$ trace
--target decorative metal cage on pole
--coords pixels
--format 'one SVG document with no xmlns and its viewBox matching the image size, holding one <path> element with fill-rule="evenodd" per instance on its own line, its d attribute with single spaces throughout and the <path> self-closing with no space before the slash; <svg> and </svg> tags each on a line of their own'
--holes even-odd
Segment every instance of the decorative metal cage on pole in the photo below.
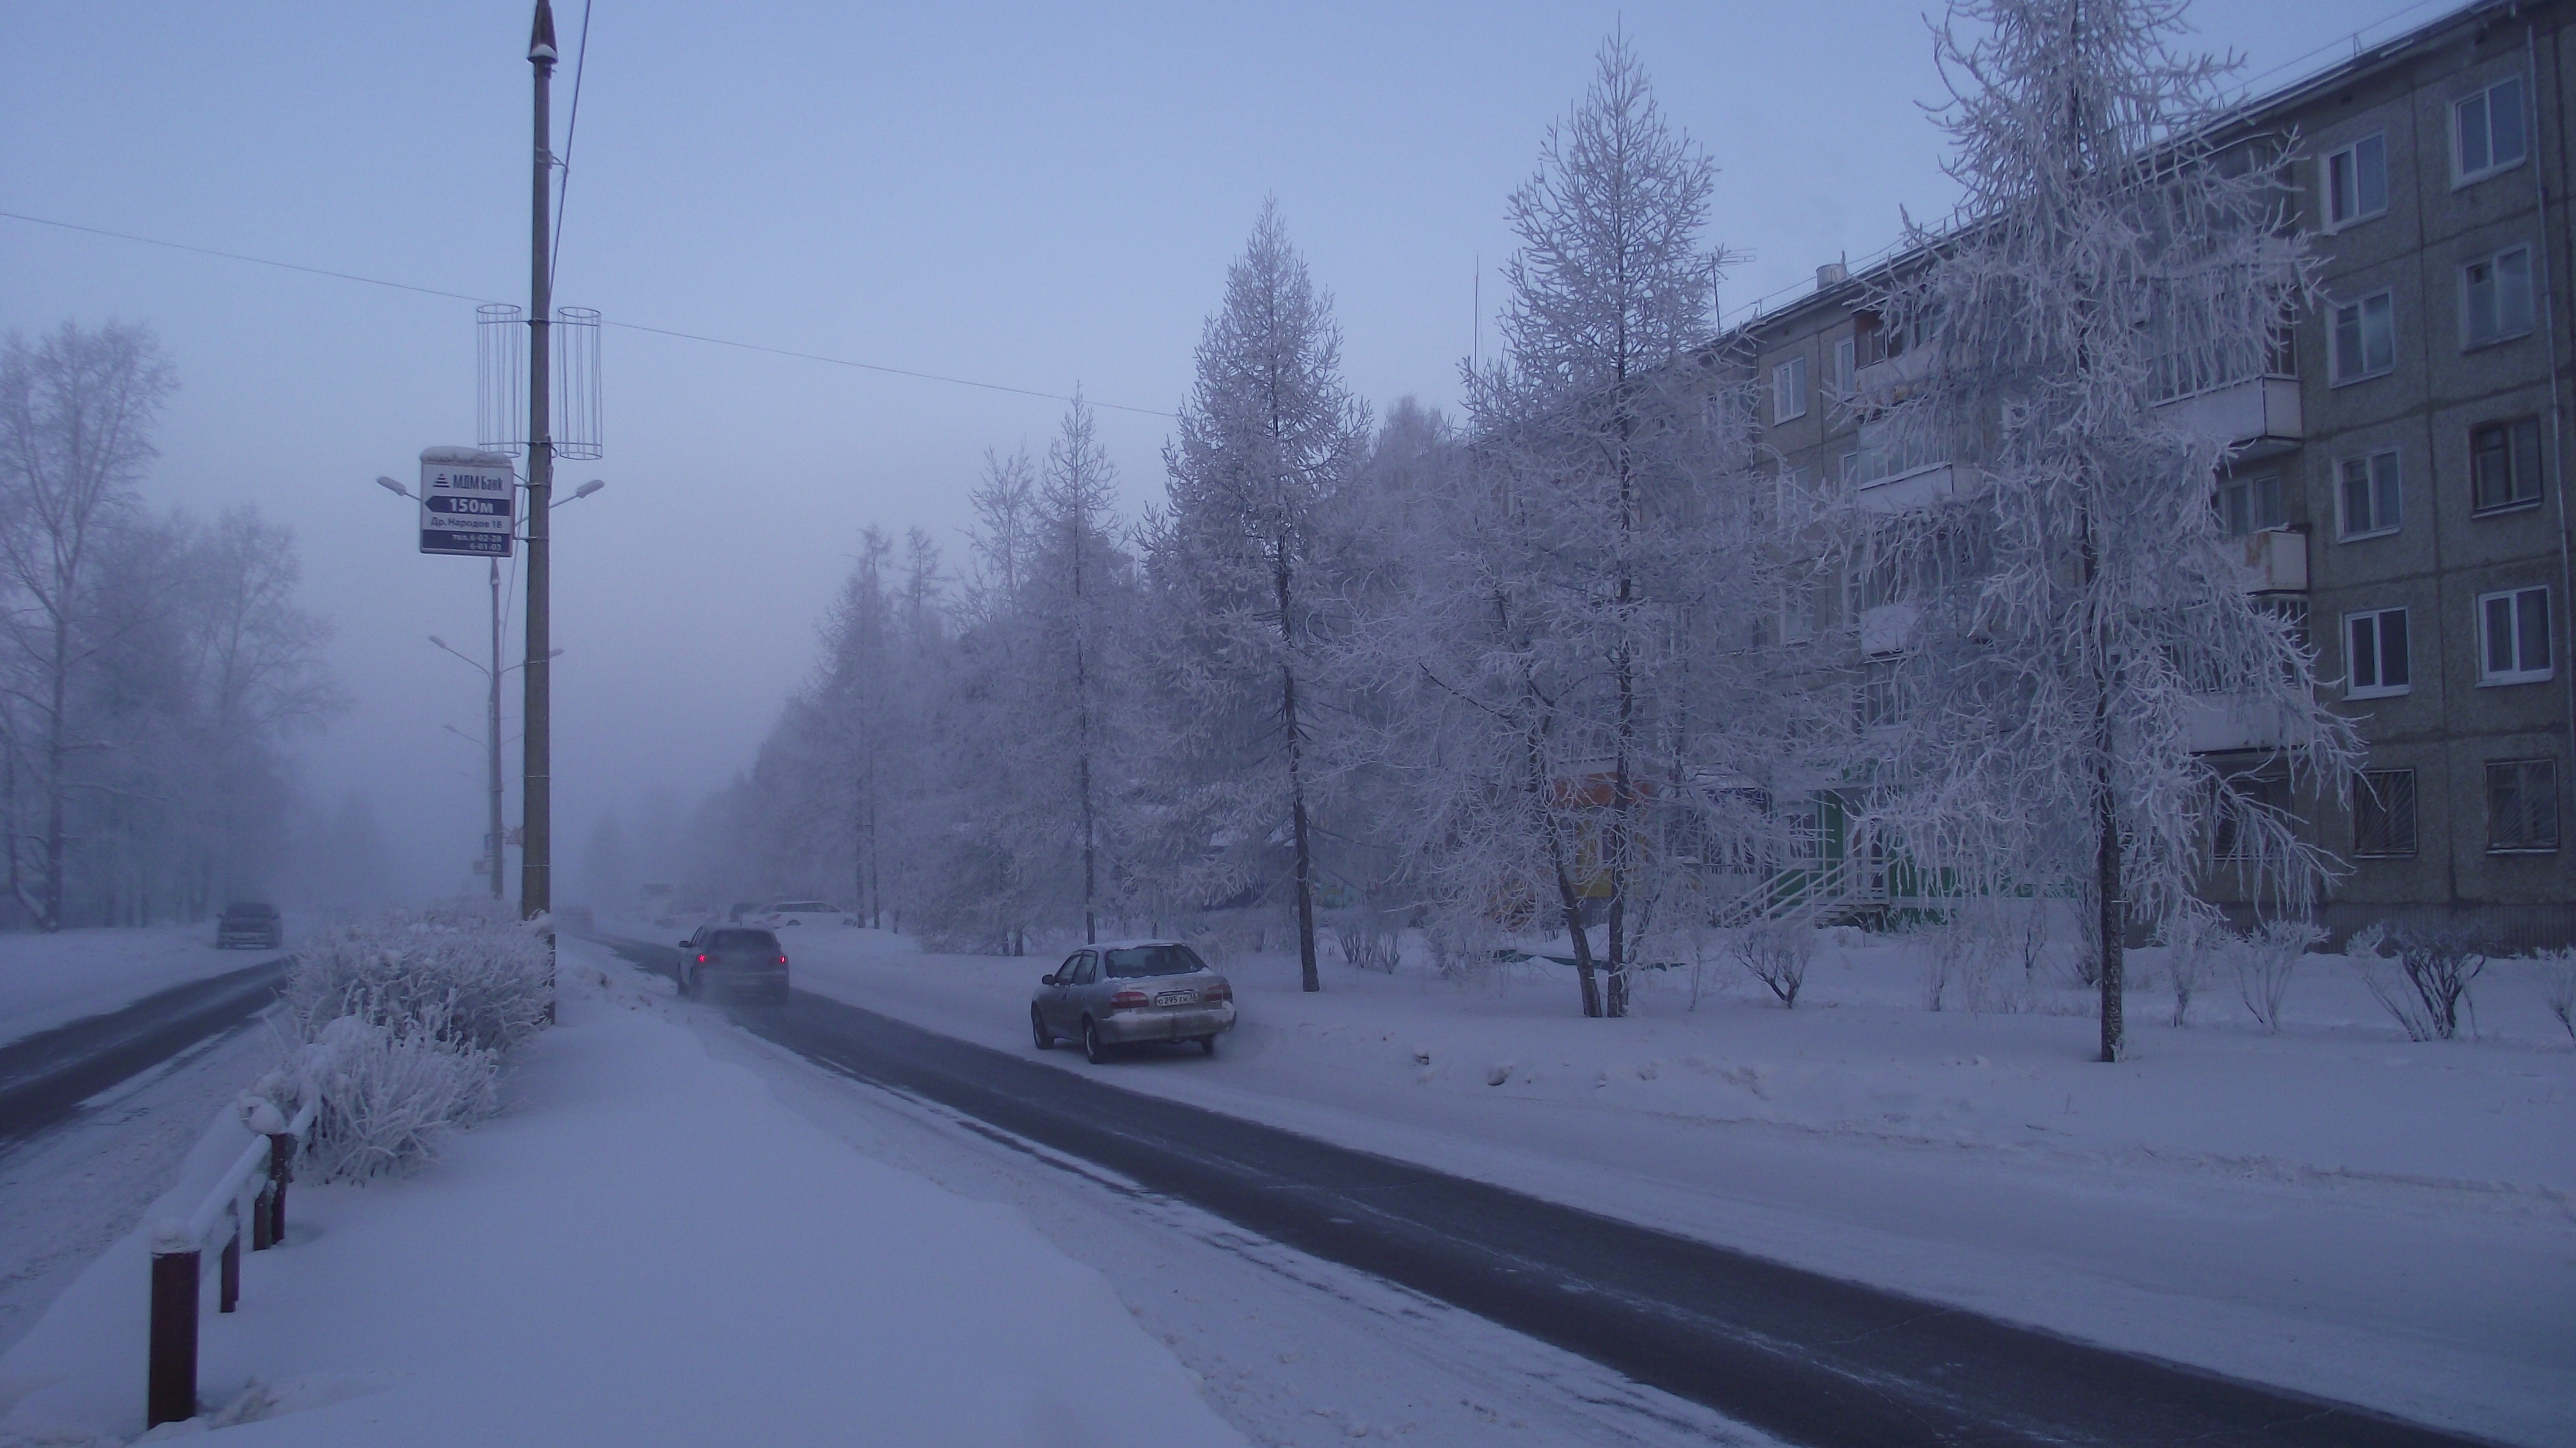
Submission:
<svg viewBox="0 0 2576 1448">
<path fill-rule="evenodd" d="M 587 307 L 558 307 L 552 336 L 554 373 L 553 452 L 558 459 L 593 460 L 603 457 L 599 311 Z"/>
<path fill-rule="evenodd" d="M 484 304 L 477 307 L 477 445 L 486 450 L 520 456 L 526 448 L 524 355 L 526 330 L 522 308 L 509 304 Z"/>
</svg>

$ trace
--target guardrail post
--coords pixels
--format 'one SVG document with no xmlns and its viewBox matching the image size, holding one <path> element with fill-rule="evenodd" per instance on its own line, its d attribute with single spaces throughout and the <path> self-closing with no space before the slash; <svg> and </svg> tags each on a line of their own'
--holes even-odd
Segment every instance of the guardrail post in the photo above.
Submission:
<svg viewBox="0 0 2576 1448">
<path fill-rule="evenodd" d="M 283 1241 L 286 1225 L 285 1207 L 287 1187 L 292 1178 L 293 1160 L 299 1145 L 299 1138 L 292 1132 L 268 1133 L 270 1147 L 269 1186 L 266 1195 L 267 1245 L 274 1245 Z"/>
<path fill-rule="evenodd" d="M 231 1228 L 219 1257 L 219 1312 L 228 1314 L 236 1310 L 240 1289 L 242 1230 L 239 1207 L 237 1202 L 230 1212 Z"/>
<path fill-rule="evenodd" d="M 199 1286 L 201 1265 L 198 1243 L 188 1239 L 185 1226 L 174 1221 L 160 1224 L 153 1236 L 148 1359 L 147 1428 L 193 1417 L 196 1412 Z"/>
</svg>

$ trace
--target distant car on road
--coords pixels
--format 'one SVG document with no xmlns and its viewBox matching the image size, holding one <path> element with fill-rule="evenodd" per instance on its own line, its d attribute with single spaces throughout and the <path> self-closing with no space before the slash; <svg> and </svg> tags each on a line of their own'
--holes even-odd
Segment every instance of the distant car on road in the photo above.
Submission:
<svg viewBox="0 0 2576 1448">
<path fill-rule="evenodd" d="M 1235 1026 L 1236 1013 L 1229 981 L 1211 968 L 1186 944 L 1165 940 L 1131 940 L 1087 946 L 1072 953 L 1057 970 L 1043 977 L 1029 1009 L 1034 1040 L 1039 1050 L 1050 1050 L 1060 1037 L 1076 1040 L 1092 1064 L 1102 1063 L 1114 1046 L 1133 1042 L 1195 1040 L 1206 1054 L 1215 1054 L 1217 1036 Z"/>
<path fill-rule="evenodd" d="M 218 920 L 215 942 L 218 948 L 279 948 L 282 944 L 282 921 L 275 906 L 264 902 L 236 902 L 227 905 Z"/>
<path fill-rule="evenodd" d="M 843 925 L 851 923 L 849 915 L 836 906 L 820 900 L 792 900 L 774 904 L 761 917 L 761 922 L 773 928 L 820 924 Z"/>
<path fill-rule="evenodd" d="M 775 934 L 767 929 L 709 922 L 681 943 L 677 974 L 679 994 L 695 998 L 715 991 L 756 995 L 775 1004 L 787 1001 L 789 993 L 789 960 Z"/>
</svg>

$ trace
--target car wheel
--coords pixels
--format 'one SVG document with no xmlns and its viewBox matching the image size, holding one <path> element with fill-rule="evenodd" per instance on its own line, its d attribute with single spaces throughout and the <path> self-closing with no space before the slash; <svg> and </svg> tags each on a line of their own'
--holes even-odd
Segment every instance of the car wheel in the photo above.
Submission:
<svg viewBox="0 0 2576 1448">
<path fill-rule="evenodd" d="M 1100 1036 L 1096 1022 L 1086 1017 L 1082 1024 L 1081 1042 L 1084 1055 L 1089 1063 L 1095 1065 L 1104 1064 L 1108 1058 L 1108 1049 Z"/>
<path fill-rule="evenodd" d="M 1217 1039 L 1214 1034 L 1200 1038 L 1199 1043 L 1204 1055 L 1212 1057 L 1216 1054 L 1217 1044 Z"/>
<path fill-rule="evenodd" d="M 1046 1024 L 1041 1011 L 1034 1004 L 1031 1009 L 1031 1022 L 1035 1048 L 1041 1051 L 1049 1051 L 1053 1049 L 1057 1038 Z"/>
</svg>

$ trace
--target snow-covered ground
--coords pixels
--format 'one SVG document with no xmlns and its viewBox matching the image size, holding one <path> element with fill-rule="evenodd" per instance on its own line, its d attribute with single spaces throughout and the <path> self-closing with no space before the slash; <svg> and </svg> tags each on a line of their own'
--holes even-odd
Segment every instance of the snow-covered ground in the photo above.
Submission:
<svg viewBox="0 0 2576 1448">
<path fill-rule="evenodd" d="M 361 1188 L 296 1188 L 287 1247 L 246 1258 L 240 1312 L 203 1315 L 201 1394 L 229 1420 L 228 1442 L 286 1444 L 1081 1443 L 1242 1444 L 1201 1397 L 1199 1380 L 1139 1327 L 1101 1276 L 1050 1247 L 1017 1211 L 965 1200 L 850 1149 L 787 1109 L 754 1073 L 717 1061 L 625 970 L 596 966 L 566 970 L 562 1023 L 527 1053 L 505 1114 L 451 1140 L 444 1160 L 413 1178 Z M 139 1232 L 111 1246 L 0 1363 L 0 1441 L 122 1441 L 142 1431 L 145 1249 Z M 248 1138 L 224 1122 L 201 1141 L 159 1211 L 190 1200 Z"/>
<path fill-rule="evenodd" d="M 56 934 L 0 933 L 0 1044 L 92 1015 L 112 1011 L 155 992 L 193 980 L 221 974 L 273 957 L 277 952 L 222 950 L 213 945 L 214 924 L 66 930 Z"/>
<path fill-rule="evenodd" d="M 1390 976 L 1328 963 L 1325 993 L 1298 993 L 1293 962 L 1272 955 L 1232 963 L 1244 1022 L 1215 1060 L 1151 1050 L 1100 1071 L 1102 1079 L 1464 1173 L 1585 1207 L 2104 1342 L 2526 1443 L 2576 1442 L 2576 1055 L 2521 966 L 2500 962 L 2478 986 L 2479 1040 L 2408 1044 L 2337 959 L 2311 956 L 2290 993 L 2286 1032 L 2264 1036 L 2213 989 L 2195 1001 L 2191 1028 L 2161 1026 L 2170 997 L 2132 996 L 2133 1058 L 2112 1068 L 2091 1061 L 2094 1028 L 2070 993 L 2044 986 L 2023 1014 L 1924 1011 L 1919 958 L 1902 942 L 1826 947 L 1794 1012 L 1731 984 L 1690 1010 L 1682 979 L 1650 974 L 1635 1017 L 1617 1023 L 1576 1018 L 1568 972 L 1534 964 L 1461 985 L 1412 969 Z M 997 1048 L 1027 1051 L 1026 996 L 1051 959 L 934 956 L 881 932 L 833 929 L 790 936 L 798 984 Z"/>
</svg>

